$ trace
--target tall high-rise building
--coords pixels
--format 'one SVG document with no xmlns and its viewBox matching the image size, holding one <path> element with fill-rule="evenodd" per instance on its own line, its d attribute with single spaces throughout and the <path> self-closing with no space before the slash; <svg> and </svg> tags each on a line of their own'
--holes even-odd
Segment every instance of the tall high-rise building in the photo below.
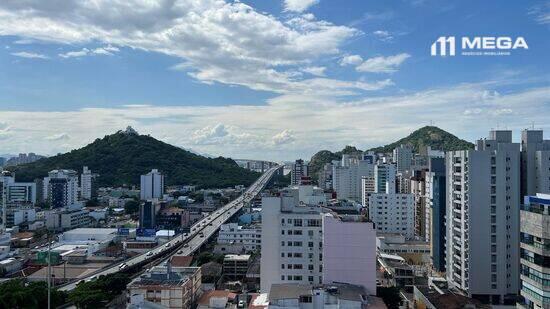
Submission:
<svg viewBox="0 0 550 309">
<path fill-rule="evenodd" d="M 87 166 L 83 166 L 83 171 L 80 178 L 81 192 L 81 197 L 84 199 L 88 200 L 92 199 L 95 195 L 95 191 L 94 178 L 98 175 L 94 174 L 93 174 L 91 170 L 89 170 Z"/>
<path fill-rule="evenodd" d="M 139 214 L 139 228 L 144 229 L 155 229 L 156 227 L 156 203 L 153 203 L 155 202 L 149 200 L 149 201 L 142 202 L 140 205 Z"/>
<path fill-rule="evenodd" d="M 44 198 L 51 206 L 51 208 L 57 208 L 66 207 L 75 204 L 78 200 L 78 190 L 79 192 L 78 176 L 77 172 L 73 170 L 53 170 L 48 173 L 48 177 L 45 177 L 43 183 L 43 194 Z"/>
<path fill-rule="evenodd" d="M 447 207 L 446 246 L 446 273 L 449 284 L 465 292 L 470 296 L 494 303 L 502 303 L 514 297 L 519 289 L 519 245 L 520 165 L 520 145 L 512 142 L 512 132 L 505 130 L 491 131 L 488 139 L 478 139 L 475 150 L 452 151 L 446 154 Z"/>
<path fill-rule="evenodd" d="M 391 233 L 402 234 L 407 238 L 411 239 L 415 236 L 414 196 L 411 194 L 389 193 L 374 193 L 370 195 L 368 212 L 370 220 L 375 223 L 376 229 L 379 233 Z"/>
<path fill-rule="evenodd" d="M 309 176 L 308 165 L 304 163 L 303 159 L 299 159 L 295 161 L 296 162 L 292 165 L 291 174 L 291 185 L 299 185 L 302 178 L 303 177 L 307 177 Z"/>
<path fill-rule="evenodd" d="M 396 164 L 397 168 L 397 172 L 403 172 L 410 169 L 413 161 L 413 150 L 411 146 L 409 145 L 403 145 L 403 144 L 398 147 L 396 147 L 393 151 L 393 159 Z"/>
<path fill-rule="evenodd" d="M 141 175 L 140 190 L 140 196 L 141 200 L 160 199 L 163 197 L 164 191 L 164 176 L 156 169 L 152 169 L 152 171 L 144 175 Z"/>
<path fill-rule="evenodd" d="M 523 130 L 521 138 L 521 196 L 533 195 L 537 193 L 550 193 L 550 140 L 543 140 L 543 130 Z"/>
<path fill-rule="evenodd" d="M 347 155 L 343 155 L 341 161 L 337 164 L 333 165 L 333 188 L 336 193 L 338 199 L 348 199 L 358 201 L 362 201 L 363 179 L 364 177 L 370 180 L 374 179 L 375 157 L 373 153 L 364 153 L 360 159 L 351 158 Z"/>
<path fill-rule="evenodd" d="M 445 220 L 446 212 L 446 187 L 445 164 L 445 159 L 438 157 L 429 159 L 429 170 L 426 174 L 426 187 L 427 201 L 429 213 L 429 237 L 431 248 L 431 258 L 434 269 L 441 272 L 445 272 L 445 238 L 446 224 Z"/>
<path fill-rule="evenodd" d="M 380 163 L 374 166 L 374 181 L 375 185 L 376 193 L 396 193 L 396 167 L 394 164 Z"/>
<path fill-rule="evenodd" d="M 537 309 L 550 308 L 550 216 L 550 195 L 537 193 L 536 196 L 526 196 L 521 212 L 520 230 L 521 232 L 520 253 L 521 295 L 525 298 L 523 302 L 519 304 L 518 308 L 524 308 Z"/>
<path fill-rule="evenodd" d="M 342 281 L 349 283 L 363 285 L 371 293 L 375 293 L 376 267 L 375 233 L 372 223 L 353 216 L 345 217 L 340 217 L 322 206 L 326 205 L 326 199 L 322 189 L 311 186 L 288 187 L 279 197 L 263 197 L 262 202 L 262 244 L 271 244 L 262 246 L 261 251 L 260 283 L 262 291 L 268 292 L 273 284 L 283 283 L 318 284 Z"/>
</svg>

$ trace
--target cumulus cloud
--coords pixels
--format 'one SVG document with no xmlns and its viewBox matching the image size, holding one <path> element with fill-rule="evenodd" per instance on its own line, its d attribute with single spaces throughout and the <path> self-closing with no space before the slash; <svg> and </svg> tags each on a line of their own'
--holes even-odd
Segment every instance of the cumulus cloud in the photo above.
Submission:
<svg viewBox="0 0 550 309">
<path fill-rule="evenodd" d="M 94 1 L 94 5 L 84 1 L 45 2 L 41 0 L 15 1 L 0 1 L 0 35 L 13 35 L 23 38 L 71 45 L 104 44 L 120 47 L 127 47 L 164 54 L 181 59 L 182 64 L 173 68 L 184 70 L 187 74 L 201 82 L 209 84 L 218 83 L 243 86 L 255 90 L 268 91 L 281 94 L 291 94 L 320 91 L 329 96 L 329 91 L 325 89 L 311 89 L 311 85 L 317 83 L 306 77 L 297 77 L 295 73 L 298 69 L 321 59 L 331 58 L 342 53 L 341 47 L 347 40 L 362 32 L 349 26 L 338 25 L 322 20 L 318 20 L 311 14 L 296 15 L 287 20 L 282 20 L 272 15 L 256 11 L 253 7 L 238 1 L 228 2 L 217 0 L 194 1 L 190 0 L 159 1 L 139 0 L 118 1 L 102 0 Z M 60 57 L 81 57 L 92 54 L 110 54 L 118 50 L 103 47 L 95 50 L 87 48 L 61 53 Z M 288 1 L 293 10 L 309 7 L 317 1 Z M 340 89 L 334 95 L 350 93 L 349 85 L 361 85 L 360 83 L 335 80 L 336 84 L 345 85 L 345 89 Z M 364 86 L 353 91 L 364 91 Z"/>
<path fill-rule="evenodd" d="M 286 129 L 282 131 L 273 136 L 272 139 L 273 144 L 278 145 L 280 145 L 290 143 L 294 141 L 295 139 L 294 135 L 292 130 L 286 130 Z"/>
<path fill-rule="evenodd" d="M 23 52 L 17 52 L 11 53 L 11 55 L 24 58 L 33 59 L 48 59 L 49 57 L 45 55 L 37 53 L 29 52 L 21 51 Z"/>
<path fill-rule="evenodd" d="M 314 66 L 310 67 L 306 67 L 302 69 L 302 71 L 310 74 L 316 76 L 325 76 L 325 73 L 326 67 L 317 66 Z"/>
<path fill-rule="evenodd" d="M 3 124 L 4 131 L 10 127 L 8 136 L 4 134 L 2 146 L 6 153 L 32 152 L 50 154 L 81 147 L 97 138 L 117 131 L 130 125 L 143 134 L 148 134 L 180 147 L 191 148 L 201 153 L 251 159 L 290 160 L 300 157 L 308 157 L 321 149 L 339 150 L 346 145 L 353 144 L 363 149 L 390 143 L 435 120 L 436 125 L 460 137 L 470 141 L 486 136 L 487 131 L 498 124 L 505 116 L 508 127 L 516 132 L 532 122 L 550 131 L 547 116 L 550 112 L 549 87 L 519 89 L 514 87 L 489 100 L 483 99 L 485 92 L 494 93 L 502 86 L 492 81 L 458 85 L 403 94 L 355 99 L 339 102 L 316 96 L 285 95 L 276 97 L 259 106 L 242 105 L 220 106 L 165 106 L 131 105 L 114 108 L 88 108 L 79 110 L 58 112 L 0 111 L 0 119 L 10 119 L 9 124 Z M 70 132 L 71 138 L 63 142 L 65 148 L 44 138 L 44 132 Z M 422 113 L 411 113 L 412 110 L 422 110 Z"/>
<path fill-rule="evenodd" d="M 320 0 L 284 0 L 284 5 L 285 11 L 288 11 L 301 12 L 305 11 L 310 7 L 320 2 L 318 1 Z"/>
<path fill-rule="evenodd" d="M 411 56 L 406 53 L 402 53 L 396 55 L 385 57 L 381 56 L 368 59 L 356 67 L 356 70 L 360 72 L 385 73 L 391 73 L 396 72 L 398 67 L 407 59 Z"/>
<path fill-rule="evenodd" d="M 46 137 L 45 139 L 51 141 L 65 141 L 70 139 L 70 135 L 66 133 L 60 133 L 58 134 L 54 134 Z"/>
<path fill-rule="evenodd" d="M 343 66 L 350 65 L 358 65 L 362 63 L 363 61 L 362 57 L 358 55 L 347 55 L 343 57 L 342 58 L 339 63 Z"/>
</svg>

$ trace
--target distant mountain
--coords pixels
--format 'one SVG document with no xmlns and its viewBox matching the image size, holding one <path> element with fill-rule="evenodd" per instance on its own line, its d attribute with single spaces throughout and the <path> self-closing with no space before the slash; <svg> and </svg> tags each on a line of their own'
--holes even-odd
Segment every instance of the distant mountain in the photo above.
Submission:
<svg viewBox="0 0 550 309">
<path fill-rule="evenodd" d="M 390 153 L 395 148 L 402 144 L 411 144 L 416 152 L 423 146 L 429 146 L 433 149 L 448 151 L 456 150 L 471 149 L 475 145 L 459 138 L 454 135 L 434 126 L 425 126 L 413 132 L 409 135 L 391 144 L 370 149 L 376 153 Z M 329 163 L 333 160 L 340 160 L 342 154 L 359 155 L 363 152 L 352 146 L 346 146 L 342 151 L 334 152 L 326 150 L 322 150 L 313 155 L 309 164 L 309 169 L 313 178 L 317 178 L 317 174 L 322 168 L 324 164 Z"/>
<path fill-rule="evenodd" d="M 260 174 L 239 167 L 232 159 L 220 157 L 216 158 L 207 158 L 168 144 L 146 135 L 140 135 L 132 129 L 127 129 L 94 141 L 94 142 L 82 148 L 66 153 L 42 159 L 32 163 L 8 168 L 16 173 L 17 181 L 29 181 L 47 176 L 48 171 L 59 168 L 81 170 L 83 166 L 87 166 L 95 173 L 100 175 L 97 179 L 99 186 L 140 185 L 140 175 L 147 173 L 154 168 L 159 169 L 165 176 L 166 185 L 182 184 L 189 185 L 196 185 L 202 188 L 224 187 L 238 185 L 251 185 Z"/>
</svg>

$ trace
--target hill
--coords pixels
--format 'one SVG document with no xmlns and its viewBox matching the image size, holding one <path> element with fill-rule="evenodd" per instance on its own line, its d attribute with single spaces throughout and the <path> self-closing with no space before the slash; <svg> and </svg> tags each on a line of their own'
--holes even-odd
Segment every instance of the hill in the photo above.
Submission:
<svg viewBox="0 0 550 309">
<path fill-rule="evenodd" d="M 448 151 L 470 149 L 474 147 L 474 144 L 461 139 L 452 134 L 434 126 L 425 126 L 415 131 L 408 136 L 388 145 L 383 146 L 370 149 L 369 150 L 379 153 L 385 153 L 392 152 L 394 148 L 395 148 L 402 144 L 411 144 L 416 152 L 423 146 L 429 146 L 433 149 Z"/>
<path fill-rule="evenodd" d="M 66 153 L 46 158 L 27 164 L 8 168 L 16 173 L 17 181 L 29 181 L 47 176 L 48 171 L 59 168 L 81 170 L 83 166 L 87 166 L 95 173 L 101 175 L 97 178 L 98 186 L 140 185 L 140 175 L 144 174 L 155 168 L 160 170 L 165 176 L 165 184 L 170 185 L 180 184 L 191 185 L 196 185 L 202 188 L 212 188 L 239 185 L 249 185 L 256 180 L 259 174 L 239 167 L 232 159 L 220 157 L 216 158 L 207 158 L 163 142 L 149 136 L 138 134 L 130 128 L 130 130 L 118 132 L 97 140 L 82 148 Z"/>
<path fill-rule="evenodd" d="M 411 144 L 416 152 L 423 146 L 429 146 L 435 149 L 447 151 L 466 149 L 470 149 L 475 146 L 471 143 L 461 139 L 454 135 L 434 126 L 425 126 L 413 132 L 409 135 L 397 141 L 387 145 L 369 149 L 377 153 L 390 153 L 395 148 L 402 144 Z M 342 154 L 359 155 L 362 151 L 352 146 L 347 146 L 342 150 L 337 152 L 333 152 L 326 150 L 322 150 L 313 155 L 309 164 L 309 169 L 313 178 L 316 179 L 318 173 L 326 163 L 329 163 L 333 160 L 340 160 Z"/>
</svg>

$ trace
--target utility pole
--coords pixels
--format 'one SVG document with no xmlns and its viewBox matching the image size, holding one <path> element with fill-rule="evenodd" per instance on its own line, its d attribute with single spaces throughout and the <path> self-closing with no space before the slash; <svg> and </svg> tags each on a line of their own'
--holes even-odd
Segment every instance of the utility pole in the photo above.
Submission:
<svg viewBox="0 0 550 309">
<path fill-rule="evenodd" d="M 51 309 L 51 246 L 49 230 L 47 235 L 48 247 L 48 269 L 47 273 L 48 279 L 47 277 L 48 296 L 48 303 L 47 308 L 50 309 Z"/>
</svg>

